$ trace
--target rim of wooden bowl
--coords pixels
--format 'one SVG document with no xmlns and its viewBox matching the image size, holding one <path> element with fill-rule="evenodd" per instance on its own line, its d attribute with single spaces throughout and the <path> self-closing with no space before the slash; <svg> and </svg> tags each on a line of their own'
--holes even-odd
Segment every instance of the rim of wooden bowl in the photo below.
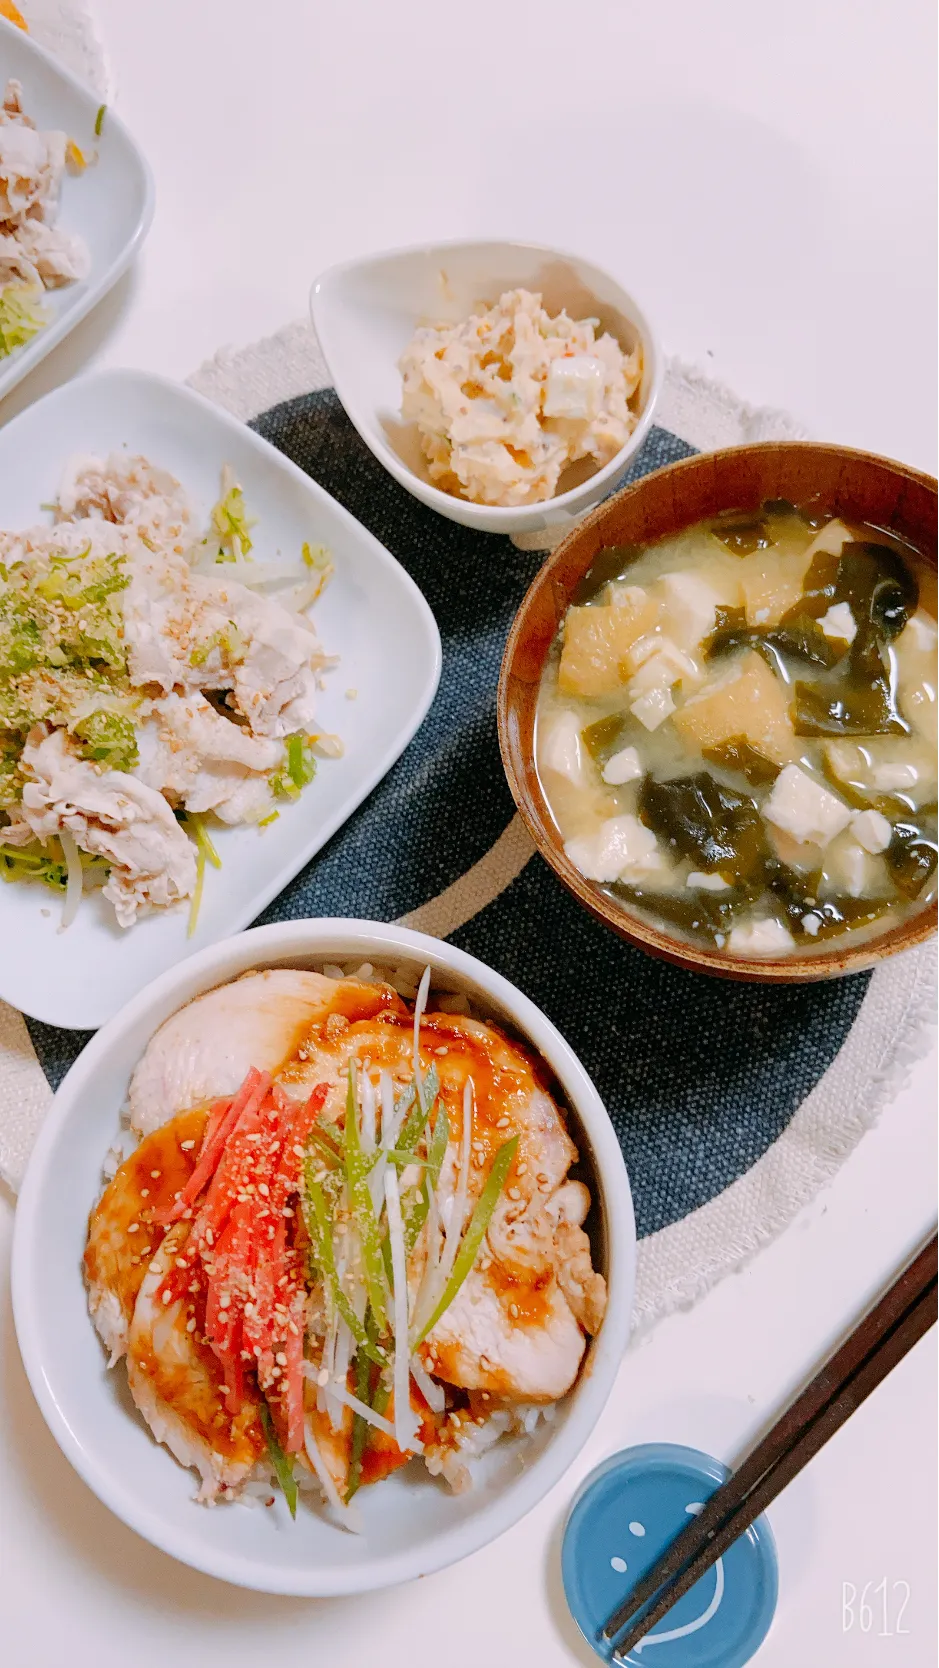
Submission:
<svg viewBox="0 0 939 1668">
<path fill-rule="evenodd" d="M 694 455 L 641 478 L 601 504 L 579 524 L 546 560 L 521 603 L 505 646 L 498 691 L 498 733 L 503 762 L 512 795 L 537 848 L 565 886 L 591 914 L 629 942 L 680 967 L 731 979 L 781 984 L 817 981 L 865 970 L 889 956 L 923 943 L 937 928 L 937 906 L 935 900 L 876 939 L 771 959 L 744 958 L 680 939 L 645 920 L 626 905 L 606 899 L 569 862 L 539 780 L 534 757 L 534 723 L 540 681 L 549 649 L 576 587 L 602 549 L 614 544 L 646 545 L 725 511 L 751 511 L 776 498 L 820 508 L 908 538 L 931 569 L 936 570 L 937 481 L 899 462 L 839 446 L 806 442 L 771 442 Z"/>
</svg>

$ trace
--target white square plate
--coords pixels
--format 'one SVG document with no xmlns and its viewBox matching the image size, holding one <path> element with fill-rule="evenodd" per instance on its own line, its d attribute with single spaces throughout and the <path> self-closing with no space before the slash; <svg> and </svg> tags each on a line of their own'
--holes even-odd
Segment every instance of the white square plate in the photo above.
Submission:
<svg viewBox="0 0 939 1668">
<path fill-rule="evenodd" d="M 0 17 L 0 93 L 11 76 L 22 83 L 24 110 L 40 129 L 63 129 L 86 155 L 96 151 L 99 158 L 79 176 L 64 176 L 58 224 L 85 239 L 92 260 L 88 279 L 46 293 L 45 303 L 51 322 L 24 347 L 0 361 L 0 400 L 35 367 L 107 293 L 129 264 L 147 234 L 153 214 L 154 190 L 149 167 L 124 125 L 110 109 L 106 112 L 100 137 L 94 135 L 94 125 L 101 101 L 20 30 Z"/>
<path fill-rule="evenodd" d="M 223 868 L 208 871 L 196 931 L 187 938 L 187 906 L 146 915 L 124 931 L 100 895 L 85 898 L 71 927 L 59 932 L 59 896 L 37 884 L 0 885 L 0 997 L 32 1016 L 65 1028 L 96 1028 L 147 983 L 186 956 L 247 926 L 351 814 L 400 755 L 424 718 L 436 690 L 440 668 L 440 639 L 432 613 L 417 586 L 382 545 L 305 474 L 252 431 L 189 390 L 143 373 L 112 370 L 77 380 L 35 404 L 0 431 L 0 528 L 22 528 L 42 520 L 39 505 L 55 497 L 65 460 L 79 450 L 102 454 L 123 447 L 171 470 L 186 487 L 198 515 L 205 517 L 217 497 L 222 466 L 229 463 L 243 487 L 249 512 L 257 518 L 254 555 L 260 560 L 298 555 L 305 539 L 329 547 L 336 570 L 313 614 L 325 651 L 340 655 L 340 663 L 327 677 L 316 722 L 345 742 L 343 758 L 321 760 L 314 783 L 267 828 L 213 829 Z"/>
</svg>

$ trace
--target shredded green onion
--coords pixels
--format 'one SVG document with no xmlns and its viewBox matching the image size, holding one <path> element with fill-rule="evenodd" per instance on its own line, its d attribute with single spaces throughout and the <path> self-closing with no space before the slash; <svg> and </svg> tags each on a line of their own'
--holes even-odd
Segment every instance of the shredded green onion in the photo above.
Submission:
<svg viewBox="0 0 939 1668">
<path fill-rule="evenodd" d="M 270 789 L 276 796 L 297 799 L 302 791 L 314 778 L 317 767 L 312 738 L 298 732 L 285 739 L 285 763 L 269 777 Z"/>
<path fill-rule="evenodd" d="M 431 1139 L 428 1148 L 423 1186 L 411 1203 L 405 1215 L 404 1229 L 406 1250 L 409 1255 L 416 1244 L 429 1212 L 431 1198 L 436 1188 L 450 1136 L 449 1120 L 445 1108 L 441 1103 L 438 1110 Z"/>
<path fill-rule="evenodd" d="M 386 1360 L 384 1353 L 370 1342 L 363 1323 L 356 1314 L 347 1296 L 340 1286 L 336 1265 L 329 1214 L 322 1189 L 316 1180 L 313 1160 L 308 1153 L 304 1163 L 304 1181 L 303 1208 L 304 1220 L 310 1240 L 313 1259 L 322 1274 L 329 1303 L 342 1316 L 358 1346 L 370 1359 L 383 1366 Z"/>
<path fill-rule="evenodd" d="M 279 1485 L 283 1493 L 292 1518 L 296 1518 L 298 1499 L 298 1486 L 294 1475 L 293 1462 L 283 1449 L 277 1437 L 272 1417 L 267 1402 L 262 1400 L 260 1406 L 260 1419 L 272 1466 Z"/>
<path fill-rule="evenodd" d="M 206 854 L 200 846 L 197 853 L 196 881 L 191 901 L 187 927 L 187 937 L 192 937 L 195 932 L 203 894 L 206 863 Z"/>
<path fill-rule="evenodd" d="M 186 826 L 191 828 L 198 848 L 203 853 L 204 857 L 216 870 L 220 870 L 222 866 L 221 858 L 205 827 L 201 813 L 186 812 Z"/>
<path fill-rule="evenodd" d="M 256 523 L 254 519 L 247 516 L 242 489 L 234 479 L 230 470 L 226 465 L 222 479 L 222 494 L 210 512 L 210 523 L 219 539 L 216 562 L 234 562 L 248 558 L 252 545 L 250 530 Z"/>
<path fill-rule="evenodd" d="M 406 1154 L 414 1155 L 440 1088 L 439 1079 L 436 1067 L 432 1067 L 423 1080 L 423 1084 L 417 1090 L 413 1084 L 407 1092 L 407 1100 L 416 1102 L 406 1117 L 398 1136 L 398 1152 L 394 1155 L 396 1163 L 410 1162 Z"/>
<path fill-rule="evenodd" d="M 94 126 L 94 133 L 96 137 L 100 137 L 102 132 L 104 120 L 107 108 L 106 104 L 102 104 L 97 111 Z"/>
<path fill-rule="evenodd" d="M 412 1351 L 424 1340 L 452 1303 L 472 1268 L 515 1156 L 520 1138 L 516 1134 L 499 1148 L 458 1250 L 450 1276 L 433 1311 L 412 1344 Z"/>
<path fill-rule="evenodd" d="M 367 1182 L 371 1161 L 362 1151 L 359 1127 L 354 1065 L 350 1061 L 348 1077 L 343 1153 L 350 1206 L 359 1235 L 366 1288 L 373 1313 L 380 1330 L 384 1332 L 388 1324 L 384 1290 L 385 1282 L 381 1241 L 378 1223 Z"/>
</svg>

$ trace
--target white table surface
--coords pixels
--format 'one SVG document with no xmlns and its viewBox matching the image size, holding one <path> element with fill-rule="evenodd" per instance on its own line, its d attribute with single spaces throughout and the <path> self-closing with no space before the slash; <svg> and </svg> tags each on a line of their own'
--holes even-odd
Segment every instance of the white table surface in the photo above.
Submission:
<svg viewBox="0 0 939 1668">
<path fill-rule="evenodd" d="M 814 433 L 935 468 L 933 6 L 921 0 L 890 9 L 844 0 L 792 0 L 782 9 L 746 1 L 478 0 L 472 7 L 426 0 L 248 5 L 247 0 L 97 0 L 118 86 L 117 103 L 148 153 L 156 175 L 159 208 L 139 267 L 3 407 L 2 419 L 87 365 L 125 363 L 183 377 L 220 346 L 255 340 L 303 313 L 310 280 L 325 264 L 379 247 L 441 237 L 510 235 L 569 246 L 620 272 L 651 309 L 667 350 L 706 367 L 750 400 L 793 410 Z M 833 1183 L 773 1246 L 689 1313 L 670 1318 L 627 1357 L 609 1405 L 579 1463 L 525 1523 L 465 1564 L 408 1588 L 351 1601 L 288 1601 L 235 1591 L 177 1565 L 126 1530 L 85 1490 L 48 1435 L 22 1376 L 3 1282 L 1 1427 L 2 1655 L 11 1668 L 252 1667 L 259 1659 L 402 1668 L 442 1654 L 449 1668 L 587 1665 L 559 1595 L 558 1544 L 565 1511 L 579 1478 L 616 1448 L 644 1440 L 679 1440 L 733 1459 L 930 1227 L 935 1213 L 935 1057 L 924 1062 Z M 823 1668 L 935 1662 L 935 1342 L 926 1338 L 781 1499 L 771 1514 L 781 1558 L 780 1604 L 760 1668 Z M 843 1594 L 887 1578 L 889 1638 L 877 1607 L 870 1632 L 844 1625 Z M 4 1199 L 0 1232 L 7 1261 L 13 1209 Z"/>
</svg>

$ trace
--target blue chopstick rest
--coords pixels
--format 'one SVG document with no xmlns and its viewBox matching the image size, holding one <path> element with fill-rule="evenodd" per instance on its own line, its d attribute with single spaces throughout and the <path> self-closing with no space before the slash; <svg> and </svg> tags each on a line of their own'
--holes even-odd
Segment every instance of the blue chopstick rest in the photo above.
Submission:
<svg viewBox="0 0 939 1668">
<path fill-rule="evenodd" d="M 562 1576 L 568 1607 L 584 1638 L 604 1661 L 611 1661 L 613 1646 L 599 1635 L 606 1620 L 714 1490 L 729 1477 L 728 1469 L 715 1459 L 691 1448 L 665 1444 L 635 1446 L 611 1457 L 588 1476 L 574 1500 L 565 1529 L 562 1551 Z M 769 1630 L 777 1602 L 778 1570 L 774 1540 L 767 1521 L 762 1515 L 623 1660 L 634 1668 L 740 1668 L 754 1656 Z"/>
</svg>

